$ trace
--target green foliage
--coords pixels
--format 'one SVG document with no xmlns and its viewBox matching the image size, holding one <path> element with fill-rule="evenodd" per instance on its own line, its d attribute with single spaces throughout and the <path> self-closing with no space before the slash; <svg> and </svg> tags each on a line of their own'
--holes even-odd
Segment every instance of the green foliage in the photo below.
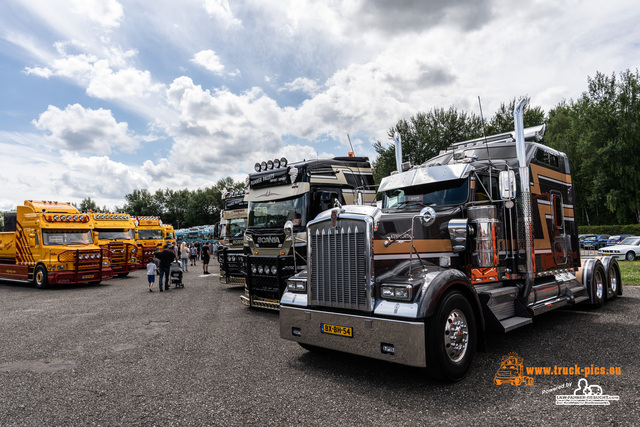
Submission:
<svg viewBox="0 0 640 427">
<path fill-rule="evenodd" d="M 200 225 L 210 225 L 218 222 L 223 205 L 221 194 L 224 189 L 232 191 L 244 188 L 244 183 L 234 182 L 230 177 L 219 180 L 213 187 L 191 191 L 186 189 L 180 190 L 173 190 L 169 189 L 157 190 L 153 195 L 146 189 L 135 190 L 130 194 L 125 195 L 126 202 L 122 210 L 134 216 L 160 216 L 164 223 L 171 224 L 177 229 Z"/>
<path fill-rule="evenodd" d="M 620 269 L 623 286 L 636 285 L 640 285 L 640 261 L 624 261 L 619 263 Z"/>
<path fill-rule="evenodd" d="M 78 208 L 80 212 L 87 212 L 91 211 L 96 212 L 101 212 L 96 203 L 90 198 L 87 198 L 83 199 Z"/>
<path fill-rule="evenodd" d="M 387 133 L 389 140 L 393 141 L 394 135 L 396 131 L 401 135 L 403 162 L 409 161 L 413 165 L 420 164 L 433 157 L 441 150 L 456 142 L 476 138 L 482 135 L 482 120 L 476 115 L 459 111 L 452 106 L 448 110 L 435 108 L 427 113 L 419 112 L 408 120 L 402 119 L 393 127 L 389 129 Z M 373 145 L 379 156 L 373 164 L 373 173 L 375 181 L 379 183 L 381 179 L 387 176 L 396 169 L 395 154 L 395 148 L 394 144 L 383 146 L 382 142 L 376 141 Z"/>
<path fill-rule="evenodd" d="M 547 132 L 545 144 L 564 152 L 569 156 L 576 193 L 576 214 L 580 224 L 620 224 L 640 222 L 640 157 L 637 148 L 640 142 L 640 74 L 628 70 L 618 75 L 606 76 L 600 73 L 588 78 L 588 88 L 577 101 L 563 102 L 549 113 Z"/>
<path fill-rule="evenodd" d="M 624 225 L 608 225 L 586 226 L 578 226 L 578 234 L 607 234 L 611 235 L 626 234 L 636 235 L 640 236 L 640 224 L 628 224 Z"/>
</svg>

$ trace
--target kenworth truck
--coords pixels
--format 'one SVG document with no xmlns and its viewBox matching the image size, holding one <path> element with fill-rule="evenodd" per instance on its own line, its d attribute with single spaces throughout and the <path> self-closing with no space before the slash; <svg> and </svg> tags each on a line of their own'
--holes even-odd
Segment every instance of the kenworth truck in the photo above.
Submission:
<svg viewBox="0 0 640 427">
<path fill-rule="evenodd" d="M 507 332 L 531 323 L 534 317 L 556 308 L 583 303 L 596 307 L 622 293 L 620 270 L 615 259 L 586 259 L 581 265 L 574 209 L 575 198 L 567 156 L 538 142 L 544 133 L 544 126 L 522 129 L 522 101 L 515 109 L 516 131 L 454 144 L 424 164 L 414 167 L 401 162 L 401 146 L 397 147 L 399 171 L 383 179 L 378 190 L 383 196 L 382 207 L 364 206 L 344 206 L 325 211 L 307 225 L 308 255 L 307 270 L 289 278 L 280 306 L 280 333 L 282 338 L 298 342 L 305 349 L 327 348 L 423 368 L 429 376 L 451 381 L 461 380 L 469 371 L 476 349 L 483 349 L 486 330 Z"/>
<path fill-rule="evenodd" d="M 156 252 L 162 250 L 165 243 L 165 230 L 161 218 L 157 216 L 137 216 L 134 221 L 136 226 L 135 233 L 136 244 L 141 256 L 139 266 L 139 268 L 143 268 L 148 263 L 150 258 L 154 258 Z"/>
<path fill-rule="evenodd" d="M 0 233 L 0 279 L 21 282 L 31 282 L 38 288 L 45 288 L 50 284 L 63 284 L 96 283 L 114 277 L 110 264 L 110 251 L 93 244 L 92 225 L 88 214 L 81 214 L 72 204 L 49 201 L 39 201 L 27 200 L 14 211 L 4 213 L 5 226 L 4 232 Z"/>
<path fill-rule="evenodd" d="M 223 193 L 224 208 L 221 214 L 221 220 L 219 224 L 219 242 L 221 245 L 218 251 L 218 259 L 220 267 L 220 282 L 235 285 L 244 285 L 245 281 L 244 275 L 241 268 L 243 255 L 243 247 L 244 233 L 247 225 L 248 207 L 248 203 L 244 199 L 245 192 L 241 190 Z"/>
<path fill-rule="evenodd" d="M 288 165 L 286 159 L 259 163 L 255 165 L 256 172 L 249 175 L 245 199 L 248 203 L 248 221 L 245 233 L 243 268 L 245 279 L 245 295 L 241 296 L 242 302 L 247 306 L 278 310 L 279 300 L 290 276 L 306 265 L 306 236 L 307 222 L 321 212 L 337 204 L 368 202 L 373 202 L 375 195 L 373 176 L 368 158 L 351 156 L 298 162 Z M 290 220 L 292 233 L 286 237 L 282 227 Z"/>
<path fill-rule="evenodd" d="M 135 237 L 135 224 L 133 218 L 126 213 L 87 213 L 92 223 L 94 236 L 96 240 L 96 244 L 102 248 L 111 251 L 111 266 L 114 273 L 120 277 L 125 277 L 131 272 L 137 270 L 139 265 L 144 262 L 138 257 L 141 253 L 136 244 Z"/>
</svg>

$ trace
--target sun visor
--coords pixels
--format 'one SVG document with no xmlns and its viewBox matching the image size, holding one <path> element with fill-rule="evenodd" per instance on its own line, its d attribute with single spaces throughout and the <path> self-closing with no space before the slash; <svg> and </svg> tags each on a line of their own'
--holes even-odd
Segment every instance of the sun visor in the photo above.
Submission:
<svg viewBox="0 0 640 427">
<path fill-rule="evenodd" d="M 382 181 L 379 187 L 379 192 L 384 192 L 390 190 L 420 185 L 466 178 L 474 168 L 469 163 L 464 164 L 444 165 L 439 166 L 421 167 L 404 172 L 385 177 Z"/>
<path fill-rule="evenodd" d="M 293 185 L 285 185 L 248 190 L 244 199 L 247 202 L 255 202 L 277 200 L 298 196 L 310 191 L 310 185 L 307 181 Z"/>
</svg>

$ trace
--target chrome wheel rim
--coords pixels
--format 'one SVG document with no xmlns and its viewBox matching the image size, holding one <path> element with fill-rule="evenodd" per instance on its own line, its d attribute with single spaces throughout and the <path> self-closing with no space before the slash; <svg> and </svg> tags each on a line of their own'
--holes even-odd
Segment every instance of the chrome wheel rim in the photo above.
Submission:
<svg viewBox="0 0 640 427">
<path fill-rule="evenodd" d="M 602 300 L 604 293 L 604 282 L 602 274 L 597 274 L 595 278 L 596 284 L 596 296 L 598 300 Z"/>
<path fill-rule="evenodd" d="M 457 309 L 451 311 L 446 320 L 444 330 L 444 341 L 445 351 L 447 355 L 452 362 L 458 362 L 463 359 L 468 349 L 469 341 L 468 323 L 466 317 L 462 311 Z"/>
</svg>

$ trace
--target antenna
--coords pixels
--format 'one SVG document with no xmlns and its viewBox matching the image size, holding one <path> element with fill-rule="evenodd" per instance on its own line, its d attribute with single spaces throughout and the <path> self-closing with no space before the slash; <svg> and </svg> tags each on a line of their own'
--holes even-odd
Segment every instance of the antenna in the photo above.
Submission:
<svg viewBox="0 0 640 427">
<path fill-rule="evenodd" d="M 355 153 L 350 137 L 348 133 L 347 134 L 348 139 L 351 149 L 351 151 L 355 157 Z"/>
</svg>

